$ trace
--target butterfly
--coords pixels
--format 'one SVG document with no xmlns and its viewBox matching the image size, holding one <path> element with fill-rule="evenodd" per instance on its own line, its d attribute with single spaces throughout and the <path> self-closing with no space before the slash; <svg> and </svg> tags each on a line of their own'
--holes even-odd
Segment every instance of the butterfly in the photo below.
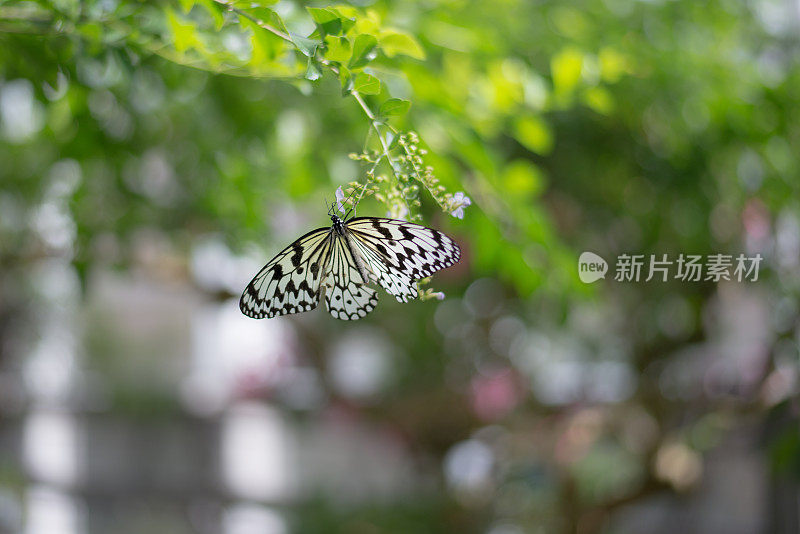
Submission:
<svg viewBox="0 0 800 534">
<path fill-rule="evenodd" d="M 418 296 L 416 281 L 454 264 L 460 260 L 460 248 L 451 238 L 436 230 L 417 224 L 395 219 L 372 217 L 349 217 L 351 210 L 341 218 L 333 211 L 333 206 L 328 211 L 333 225 L 310 231 L 280 252 L 262 268 L 244 290 L 239 302 L 242 313 L 256 319 L 267 318 L 313 310 L 318 305 L 324 288 L 324 297 L 327 309 L 333 317 L 343 320 L 358 320 L 374 309 L 378 302 L 377 292 L 367 285 L 375 281 L 399 301 L 405 302 Z"/>
</svg>

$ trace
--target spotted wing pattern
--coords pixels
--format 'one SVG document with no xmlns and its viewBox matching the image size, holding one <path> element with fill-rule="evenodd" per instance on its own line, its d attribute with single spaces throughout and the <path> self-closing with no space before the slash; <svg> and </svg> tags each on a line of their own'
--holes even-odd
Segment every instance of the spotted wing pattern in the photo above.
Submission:
<svg viewBox="0 0 800 534">
<path fill-rule="evenodd" d="M 326 306 L 333 317 L 344 320 L 358 320 L 374 309 L 378 301 L 376 291 L 364 285 L 370 280 L 365 279 L 359 268 L 359 261 L 353 255 L 347 243 L 347 237 L 335 235 L 333 241 L 330 261 L 326 270 L 324 284 L 326 289 L 325 296 Z"/>
<path fill-rule="evenodd" d="M 386 261 L 384 256 L 375 248 L 369 246 L 357 238 L 353 238 L 354 247 L 357 251 L 370 271 L 372 279 L 380 284 L 386 291 L 394 296 L 398 300 L 404 302 L 417 297 L 418 293 L 415 281 L 410 275 L 396 269 Z"/>
<path fill-rule="evenodd" d="M 332 237 L 330 228 L 325 227 L 314 230 L 301 237 L 282 251 L 263 267 L 245 289 L 240 299 L 240 309 L 247 316 L 259 319 L 307 311 L 316 307 L 319 301 L 321 276 L 326 270 L 330 256 Z"/>
<path fill-rule="evenodd" d="M 416 281 L 454 264 L 459 261 L 461 252 L 457 244 L 445 234 L 418 224 L 393 219 L 366 217 L 359 217 L 346 222 L 345 227 L 357 252 L 361 257 L 376 281 L 400 301 L 405 302 L 417 296 Z"/>
</svg>

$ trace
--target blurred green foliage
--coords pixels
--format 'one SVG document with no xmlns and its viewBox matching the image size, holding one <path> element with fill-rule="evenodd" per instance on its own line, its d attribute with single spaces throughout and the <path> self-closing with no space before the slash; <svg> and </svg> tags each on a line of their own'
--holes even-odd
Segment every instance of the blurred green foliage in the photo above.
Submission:
<svg viewBox="0 0 800 534">
<path fill-rule="evenodd" d="M 500 518 L 531 529 L 596 531 L 608 511 L 665 486 L 681 492 L 681 481 L 659 476 L 657 457 L 693 459 L 733 423 L 704 418 L 710 413 L 764 413 L 771 408 L 761 402 L 762 384 L 779 363 L 774 346 L 789 343 L 791 364 L 796 365 L 797 295 L 800 283 L 795 263 L 778 258 L 779 230 L 800 215 L 800 169 L 795 163 L 800 133 L 800 70 L 797 38 L 769 2 L 592 0 L 555 2 L 457 0 L 419 3 L 385 0 L 367 4 L 308 7 L 298 2 L 77 2 L 41 0 L 0 5 L 0 88 L 3 107 L 0 152 L 0 265 L 9 273 L 49 254 L 68 254 L 85 281 L 96 267 L 131 267 L 138 235 L 155 230 L 184 254 L 199 235 L 218 234 L 237 252 L 255 243 L 266 254 L 296 236 L 285 231 L 325 224 L 322 198 L 352 181 L 365 184 L 374 165 L 380 202 L 364 200 L 362 214 L 380 214 L 407 200 L 431 224 L 453 233 L 464 245 L 466 267 L 442 283 L 456 290 L 483 276 L 501 280 L 494 290 L 506 311 L 547 332 L 570 330 L 581 310 L 600 308 L 609 321 L 601 338 L 581 337 L 596 363 L 607 348 L 637 376 L 630 398 L 573 422 L 585 399 L 576 399 L 573 412 L 541 402 L 525 363 L 510 360 L 508 350 L 488 349 L 490 318 L 474 319 L 469 332 L 443 337 L 433 326 L 433 311 L 420 305 L 407 320 L 395 323 L 378 309 L 376 317 L 410 356 L 398 366 L 395 391 L 373 416 L 394 421 L 424 449 L 437 457 L 482 424 L 466 401 L 475 366 L 510 366 L 527 393 L 516 411 L 501 422 L 514 437 L 509 454 L 507 507 L 482 501 L 465 506 L 480 525 Z M 758 379 L 730 386 L 738 393 L 711 395 L 702 385 L 667 396 L 663 385 L 681 350 L 707 337 L 704 321 L 718 288 L 709 282 L 586 286 L 577 280 L 576 261 L 580 250 L 592 250 L 608 259 L 622 253 L 659 254 L 771 251 L 761 288 L 771 304 L 789 301 L 789 326 L 773 328 Z M 410 513 L 364 510 L 368 523 L 414 525 L 440 513 L 438 533 L 466 523 L 450 502 Z M 552 460 L 554 446 L 537 442 L 527 428 L 555 433 L 574 424 L 595 443 L 573 458 Z M 397 135 L 417 131 L 442 191 L 409 168 Z M 789 431 L 774 446 L 777 469 L 794 470 L 799 440 Z M 452 209 L 450 192 L 464 190 L 475 202 L 461 222 L 446 216 Z M 326 505 L 312 505 L 307 531 L 325 531 Z M 632 446 L 628 419 L 653 430 Z M 440 390 L 445 380 L 461 394 L 456 401 Z M 452 358 L 469 359 L 449 378 Z M 430 399 L 442 412 L 421 415 Z M 549 461 L 531 461 L 531 447 Z"/>
</svg>

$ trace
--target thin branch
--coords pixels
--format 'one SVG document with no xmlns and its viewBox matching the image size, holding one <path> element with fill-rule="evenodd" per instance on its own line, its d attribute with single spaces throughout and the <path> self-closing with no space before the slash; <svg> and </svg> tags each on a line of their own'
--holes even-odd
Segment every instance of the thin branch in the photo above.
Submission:
<svg viewBox="0 0 800 534">
<path fill-rule="evenodd" d="M 352 91 L 353 96 L 359 104 L 364 111 L 367 116 L 370 120 L 375 121 L 375 116 L 369 108 L 361 95 L 356 91 Z"/>
<path fill-rule="evenodd" d="M 223 0 L 213 0 L 216 2 L 225 7 L 230 11 L 253 22 L 262 28 L 287 41 L 294 44 L 290 36 L 282 31 L 277 29 L 263 21 L 248 14 L 244 11 L 237 8 Z"/>
</svg>

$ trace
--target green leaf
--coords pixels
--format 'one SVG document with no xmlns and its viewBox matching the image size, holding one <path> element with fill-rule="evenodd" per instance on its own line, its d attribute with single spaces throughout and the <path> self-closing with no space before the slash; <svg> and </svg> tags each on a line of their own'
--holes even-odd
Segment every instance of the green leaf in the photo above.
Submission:
<svg viewBox="0 0 800 534">
<path fill-rule="evenodd" d="M 349 65 L 349 68 L 359 68 L 368 64 L 374 57 L 377 44 L 377 40 L 374 36 L 366 34 L 360 34 L 355 40 Z"/>
<path fill-rule="evenodd" d="M 502 184 L 505 190 L 513 195 L 516 199 L 527 199 L 534 195 L 538 194 L 544 188 L 544 181 L 542 173 L 536 165 L 527 160 L 521 159 L 517 159 L 508 164 L 504 170 L 502 177 Z"/>
<path fill-rule="evenodd" d="M 312 81 L 314 81 L 322 77 L 322 72 L 317 61 L 313 57 L 309 57 L 308 63 L 305 75 L 305 79 Z"/>
<path fill-rule="evenodd" d="M 354 83 L 353 89 L 361 94 L 370 95 L 375 95 L 380 93 L 381 87 L 380 82 L 377 77 L 362 72 L 357 74 Z"/>
<path fill-rule="evenodd" d="M 600 66 L 600 72 L 603 80 L 610 83 L 615 83 L 625 74 L 631 71 L 629 58 L 612 47 L 605 47 L 598 53 L 598 59 Z"/>
<path fill-rule="evenodd" d="M 221 4 L 212 0 L 199 0 L 199 2 L 208 12 L 211 16 L 214 21 L 215 29 L 219 30 L 223 27 L 225 22 Z M 182 0 L 183 3 L 187 0 Z"/>
<path fill-rule="evenodd" d="M 180 0 L 179 2 L 182 10 L 184 13 L 188 13 L 192 9 L 195 4 L 195 0 Z"/>
<path fill-rule="evenodd" d="M 248 0 L 235 0 L 232 2 L 232 6 L 239 9 L 245 9 L 258 8 L 262 6 L 274 5 L 280 0 L 260 0 L 259 2 L 255 2 Z"/>
<path fill-rule="evenodd" d="M 551 151 L 553 144 L 553 137 L 550 128 L 542 119 L 537 116 L 530 115 L 518 119 L 514 126 L 514 136 L 520 143 L 533 152 L 544 155 Z"/>
<path fill-rule="evenodd" d="M 380 35 L 379 44 L 386 56 L 392 58 L 398 55 L 404 55 L 421 60 L 425 59 L 425 53 L 418 41 L 412 35 L 396 30 L 384 30 Z"/>
<path fill-rule="evenodd" d="M 306 7 L 307 10 L 316 24 L 323 25 L 333 21 L 339 19 L 339 15 L 328 8 L 324 8 Z"/>
<path fill-rule="evenodd" d="M 268 23 L 273 15 L 274 11 L 268 8 L 262 7 L 254 7 L 242 8 L 241 11 L 242 11 L 260 23 Z"/>
<path fill-rule="evenodd" d="M 314 57 L 317 49 L 321 44 L 319 41 L 312 39 L 307 38 L 293 33 L 289 33 L 292 41 L 296 46 L 305 56 L 310 57 Z"/>
<path fill-rule="evenodd" d="M 353 79 L 350 71 L 343 65 L 339 67 L 339 77 L 342 89 L 342 96 L 345 96 L 351 93 L 354 85 Z"/>
<path fill-rule="evenodd" d="M 356 21 L 352 15 L 348 15 L 347 13 L 358 12 L 354 8 L 347 6 L 339 6 L 335 7 L 329 7 L 328 9 L 334 13 L 338 15 L 342 28 L 342 34 L 346 33 L 355 25 Z"/>
<path fill-rule="evenodd" d="M 324 54 L 325 58 L 329 60 L 344 63 L 351 57 L 351 45 L 349 40 L 345 37 L 327 36 L 325 39 L 326 50 Z"/>
<path fill-rule="evenodd" d="M 379 109 L 379 115 L 386 117 L 403 115 L 407 113 L 411 105 L 411 102 L 407 100 L 396 98 L 391 98 L 384 102 Z"/>
<path fill-rule="evenodd" d="M 328 35 L 338 35 L 345 31 L 343 28 L 343 21 L 341 15 L 333 8 L 318 8 L 308 7 L 306 8 L 323 36 Z"/>
<path fill-rule="evenodd" d="M 602 87 L 591 87 L 584 92 L 583 101 L 592 109 L 598 113 L 608 115 L 614 110 L 614 101 L 611 93 Z"/>
<path fill-rule="evenodd" d="M 559 95 L 564 95 L 572 92 L 580 81 L 582 73 L 584 54 L 575 48 L 567 48 L 554 55 L 551 59 L 551 73 L 555 92 Z"/>
<path fill-rule="evenodd" d="M 100 23 L 94 22 L 89 22 L 91 23 L 82 24 L 77 27 L 79 33 L 92 42 L 100 42 L 102 38 L 106 31 L 104 27 Z"/>
<path fill-rule="evenodd" d="M 336 7 L 327 7 L 333 10 L 338 13 L 341 18 L 346 19 L 351 19 L 355 21 L 360 15 L 360 11 L 356 8 L 352 6 L 344 5 L 337 5 Z"/>
<path fill-rule="evenodd" d="M 387 143 L 387 146 L 390 150 L 394 148 L 398 145 L 399 136 L 391 131 L 387 131 L 385 135 L 385 139 Z"/>
<path fill-rule="evenodd" d="M 260 24 L 267 24 L 276 29 L 284 33 L 288 34 L 289 32 L 280 16 L 276 12 L 271 9 L 257 5 L 254 7 L 241 8 L 242 11 L 254 19 Z"/>
<path fill-rule="evenodd" d="M 281 31 L 286 34 L 290 33 L 281 17 L 274 11 L 272 11 L 270 17 L 269 21 L 270 25 Z"/>
<path fill-rule="evenodd" d="M 284 41 L 273 33 L 261 27 L 248 19 L 241 19 L 243 25 L 250 28 L 252 32 L 251 40 L 252 46 L 252 54 L 251 63 L 255 66 L 263 66 L 274 62 L 282 50 L 284 45 Z"/>
<path fill-rule="evenodd" d="M 200 40 L 194 24 L 190 22 L 182 22 L 174 11 L 170 9 L 167 12 L 167 22 L 173 37 L 175 49 L 180 53 L 193 48 L 200 50 L 204 48 Z"/>
</svg>

